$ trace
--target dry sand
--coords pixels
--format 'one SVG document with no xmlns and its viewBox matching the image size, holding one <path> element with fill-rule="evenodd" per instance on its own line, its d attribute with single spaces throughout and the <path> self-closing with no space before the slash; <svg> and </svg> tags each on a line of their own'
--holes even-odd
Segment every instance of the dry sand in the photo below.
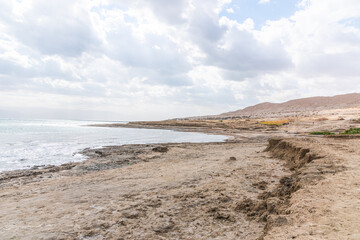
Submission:
<svg viewBox="0 0 360 240">
<path fill-rule="evenodd" d="M 202 144 L 174 144 L 166 145 L 168 151 L 163 153 L 151 151 L 155 146 L 138 146 L 127 152 L 125 156 L 114 155 L 114 151 L 124 152 L 127 147 L 114 147 L 103 149 L 102 154 L 108 163 L 128 161 L 131 165 L 110 170 L 96 171 L 99 167 L 96 156 L 91 160 L 78 165 L 70 170 L 22 178 L 11 179 L 11 185 L 3 183 L 0 199 L 1 233 L 3 239 L 129 239 L 257 239 L 261 234 L 265 223 L 249 222 L 244 214 L 236 211 L 236 205 L 245 197 L 255 198 L 262 191 L 255 184 L 263 181 L 267 183 L 266 189 L 273 189 L 279 177 L 285 174 L 279 161 L 270 158 L 265 162 L 266 154 L 260 152 L 267 146 L 263 143 L 224 143 Z"/>
<path fill-rule="evenodd" d="M 309 149 L 317 154 L 320 158 L 312 161 L 308 163 L 294 173 L 299 181 L 299 189 L 291 195 L 289 207 L 287 208 L 288 214 L 286 217 L 287 221 L 284 225 L 274 226 L 267 234 L 265 239 L 360 239 L 360 160 L 359 156 L 360 152 L 359 146 L 360 142 L 360 138 L 349 139 L 323 138 L 312 138 L 314 139 L 294 140 L 287 140 L 293 146 Z M 284 159 L 289 159 L 290 155 L 277 155 Z"/>
<path fill-rule="evenodd" d="M 359 123 L 353 120 L 358 118 L 359 109 L 326 111 L 295 119 L 287 126 L 275 127 L 258 124 L 257 120 L 169 121 L 154 123 L 132 123 L 128 127 L 166 128 L 182 131 L 200 131 L 233 136 L 233 140 L 225 143 L 138 145 L 105 148 L 98 150 L 84 150 L 89 157 L 87 161 L 42 169 L 0 173 L 0 239 L 263 239 L 360 239 L 360 169 L 359 150 L 360 138 L 335 138 L 311 137 L 307 133 L 314 130 L 328 130 L 341 131 L 349 127 L 359 127 Z"/>
</svg>

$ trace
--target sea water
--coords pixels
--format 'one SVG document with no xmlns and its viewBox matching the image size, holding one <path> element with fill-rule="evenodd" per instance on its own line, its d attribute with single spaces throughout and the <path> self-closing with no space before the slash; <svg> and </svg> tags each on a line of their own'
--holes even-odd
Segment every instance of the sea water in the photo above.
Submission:
<svg viewBox="0 0 360 240">
<path fill-rule="evenodd" d="M 210 135 L 198 133 L 186 132 L 178 132 L 167 130 L 139 129 L 129 128 L 119 128 L 91 127 L 86 125 L 93 124 L 100 124 L 106 122 L 82 121 L 60 120 L 18 120 L 0 119 L 0 172 L 5 171 L 19 169 L 27 169 L 37 165 L 57 165 L 72 162 L 86 160 L 85 156 L 78 152 L 86 148 L 99 148 L 105 146 L 110 146 L 128 144 L 140 144 L 155 143 L 178 142 L 204 142 L 223 141 L 228 137 L 217 135 Z"/>
</svg>

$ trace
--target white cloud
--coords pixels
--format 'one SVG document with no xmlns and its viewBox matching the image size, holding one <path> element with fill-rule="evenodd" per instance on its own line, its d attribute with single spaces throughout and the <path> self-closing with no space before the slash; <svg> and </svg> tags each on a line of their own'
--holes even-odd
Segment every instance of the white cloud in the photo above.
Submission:
<svg viewBox="0 0 360 240">
<path fill-rule="evenodd" d="M 57 116 L 56 109 L 68 117 L 123 119 L 154 119 L 184 116 L 212 114 L 242 107 L 262 101 L 280 101 L 314 95 L 329 95 L 348 92 L 359 91 L 358 82 L 360 58 L 360 2 L 356 0 L 305 0 L 299 3 L 299 9 L 290 17 L 268 22 L 260 29 L 255 29 L 254 20 L 249 18 L 242 22 L 222 16 L 222 12 L 232 13 L 234 8 L 230 0 L 177 0 L 171 3 L 161 0 L 87 1 L 81 0 L 56 3 L 43 0 L 15 1 L 0 1 L 0 110 L 29 112 L 27 116 Z"/>
<path fill-rule="evenodd" d="M 233 8 L 229 8 L 225 10 L 229 13 L 234 13 L 234 9 Z"/>
<path fill-rule="evenodd" d="M 259 0 L 259 2 L 257 3 L 261 4 L 265 4 L 270 2 L 270 0 Z"/>
</svg>

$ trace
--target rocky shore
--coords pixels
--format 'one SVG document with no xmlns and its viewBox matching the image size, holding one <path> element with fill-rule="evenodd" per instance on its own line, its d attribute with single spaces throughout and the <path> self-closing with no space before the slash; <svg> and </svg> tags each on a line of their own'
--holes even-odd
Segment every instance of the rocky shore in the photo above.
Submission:
<svg viewBox="0 0 360 240">
<path fill-rule="evenodd" d="M 84 162 L 42 167 L 35 169 L 0 173 L 0 239 L 359 239 L 360 193 L 359 189 L 360 175 L 359 148 L 360 140 L 357 136 L 329 138 L 320 136 L 309 136 L 308 131 L 325 130 L 339 131 L 355 125 L 355 115 L 336 114 L 317 115 L 292 120 L 288 126 L 270 126 L 259 124 L 259 120 L 238 119 L 222 120 L 173 120 L 165 122 L 153 122 L 129 123 L 128 127 L 162 128 L 183 131 L 200 131 L 212 134 L 224 134 L 232 136 L 231 140 L 223 143 L 193 143 L 111 146 L 100 149 L 87 149 L 82 152 L 90 158 Z M 124 127 L 122 124 L 110 127 Z"/>
</svg>

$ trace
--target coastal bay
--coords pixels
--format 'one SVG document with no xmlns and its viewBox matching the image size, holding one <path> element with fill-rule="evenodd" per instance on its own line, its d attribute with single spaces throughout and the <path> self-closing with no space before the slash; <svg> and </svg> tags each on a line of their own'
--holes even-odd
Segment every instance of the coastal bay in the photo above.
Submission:
<svg viewBox="0 0 360 240">
<path fill-rule="evenodd" d="M 226 142 L 202 143 L 178 143 L 113 146 L 83 151 L 89 157 L 86 161 L 30 170 L 22 170 L 0 173 L 0 205 L 0 226 L 2 239 L 283 239 L 335 238 L 346 235 L 351 239 L 356 239 L 358 226 L 357 217 L 359 213 L 357 183 L 359 168 L 356 162 L 357 147 L 359 140 L 355 135 L 351 138 L 343 138 L 310 136 L 304 132 L 323 127 L 337 129 L 340 121 L 344 128 L 352 125 L 354 115 L 349 114 L 344 120 L 330 119 L 323 121 L 313 121 L 320 116 L 302 118 L 287 125 L 276 127 L 258 124 L 259 120 L 202 120 L 205 124 L 198 131 L 227 134 L 232 137 Z M 178 120 L 171 128 L 182 128 Z M 220 124 L 225 127 L 214 128 L 213 124 Z M 138 123 L 150 128 L 151 124 Z M 190 120 L 181 120 L 190 125 Z M 229 126 L 239 126 L 235 130 Z"/>
</svg>

